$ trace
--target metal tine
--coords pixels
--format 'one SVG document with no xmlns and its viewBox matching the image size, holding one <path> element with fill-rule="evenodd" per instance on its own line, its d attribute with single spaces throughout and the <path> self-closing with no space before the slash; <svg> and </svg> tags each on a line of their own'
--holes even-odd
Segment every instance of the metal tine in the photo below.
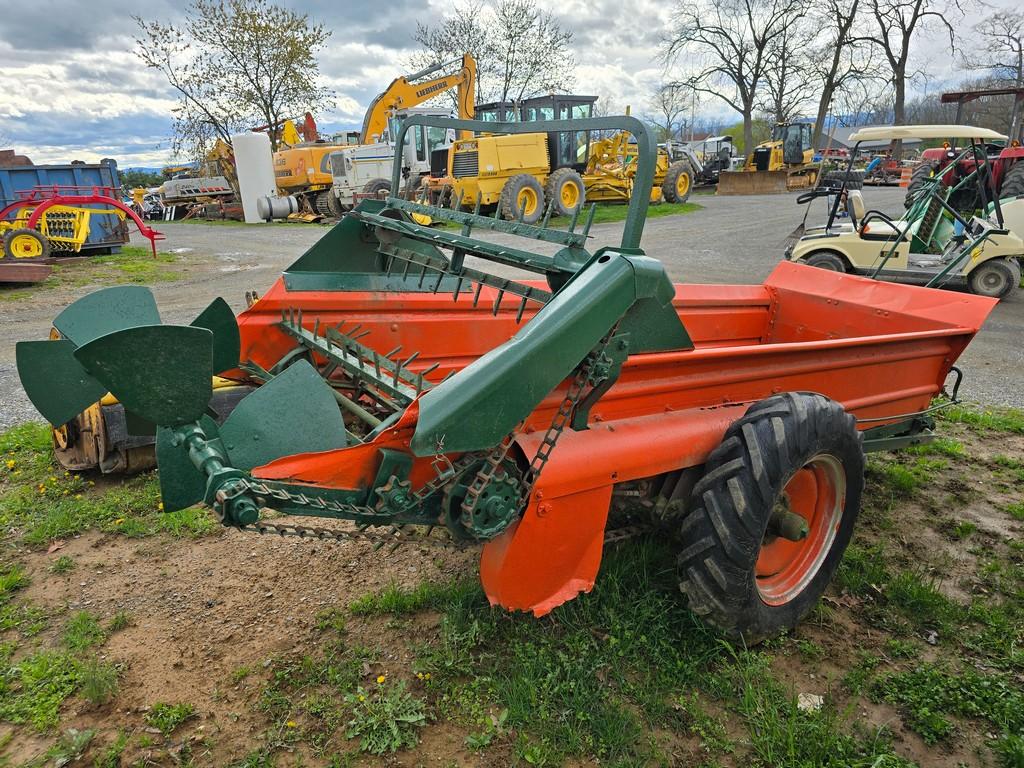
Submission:
<svg viewBox="0 0 1024 768">
<path fill-rule="evenodd" d="M 422 288 L 423 283 L 427 272 L 427 267 L 424 263 L 420 265 L 421 270 L 418 282 L 418 288 Z"/>
<path fill-rule="evenodd" d="M 473 305 L 474 309 L 478 304 L 483 286 L 483 282 L 478 282 L 477 286 L 473 300 Z"/>
<path fill-rule="evenodd" d="M 282 307 L 281 312 L 281 322 L 283 323 L 287 322 L 287 309 Z"/>
<path fill-rule="evenodd" d="M 453 207 L 453 210 L 461 210 L 462 204 L 463 199 L 465 194 L 465 189 L 460 189 L 459 194 L 457 198 Z"/>
<path fill-rule="evenodd" d="M 420 373 L 421 377 L 426 377 L 435 370 L 440 367 L 440 363 L 434 363 L 425 369 Z"/>
<path fill-rule="evenodd" d="M 412 263 L 406 259 L 404 262 L 404 268 L 402 278 L 403 280 L 407 279 Z"/>
<path fill-rule="evenodd" d="M 313 338 L 315 339 L 319 336 L 320 324 L 320 317 L 316 317 L 314 324 L 313 332 Z"/>
<path fill-rule="evenodd" d="M 502 300 L 505 293 L 505 289 L 499 289 L 498 293 L 492 307 L 492 315 L 497 316 L 500 306 Z"/>
<path fill-rule="evenodd" d="M 582 203 L 574 209 L 573 213 L 568 230 L 569 233 L 573 233 L 575 229 L 580 211 L 582 208 Z"/>
<path fill-rule="evenodd" d="M 493 217 L 495 221 L 501 220 L 502 216 L 501 206 L 499 202 L 499 204 L 495 206 L 495 211 Z"/>
<path fill-rule="evenodd" d="M 593 203 L 590 208 L 588 213 L 588 217 L 581 234 L 585 239 L 588 235 L 594 220 L 596 212 L 596 203 Z"/>
<path fill-rule="evenodd" d="M 521 300 L 516 316 L 515 321 L 516 325 L 520 323 L 526 307 L 528 299 L 524 296 Z"/>
<path fill-rule="evenodd" d="M 423 391 L 424 377 L 422 372 L 417 374 L 416 381 L 416 391 L 417 395 Z"/>
<path fill-rule="evenodd" d="M 393 256 L 387 259 L 385 270 L 386 268 L 386 276 L 389 277 L 391 276 L 394 266 L 395 260 Z"/>
<path fill-rule="evenodd" d="M 554 199 L 552 198 L 548 203 L 541 225 L 541 229 L 547 229 L 550 219 L 554 206 Z"/>
<path fill-rule="evenodd" d="M 457 282 L 456 286 L 453 292 L 453 301 L 457 302 L 459 298 L 464 279 L 462 276 L 459 276 Z"/>
<path fill-rule="evenodd" d="M 437 294 L 445 276 L 444 272 L 439 270 L 438 278 L 432 292 L 435 294 Z"/>
<path fill-rule="evenodd" d="M 297 317 L 298 327 L 301 328 L 302 326 L 303 316 L 303 312 L 301 308 L 299 308 L 297 312 Z"/>
<path fill-rule="evenodd" d="M 442 383 L 452 377 L 456 372 L 454 369 L 451 371 L 443 378 L 441 383 Z"/>
<path fill-rule="evenodd" d="M 364 338 L 371 334 L 371 329 L 367 329 L 357 334 L 350 334 L 349 337 L 354 341 Z"/>
<path fill-rule="evenodd" d="M 385 358 L 391 358 L 403 349 L 403 345 L 399 345 L 390 351 L 385 354 Z"/>
<path fill-rule="evenodd" d="M 405 368 L 419 357 L 421 351 L 415 351 L 411 356 L 401 363 L 401 367 Z"/>
<path fill-rule="evenodd" d="M 373 351 L 373 358 L 376 378 L 380 378 L 381 372 L 379 352 Z"/>
</svg>

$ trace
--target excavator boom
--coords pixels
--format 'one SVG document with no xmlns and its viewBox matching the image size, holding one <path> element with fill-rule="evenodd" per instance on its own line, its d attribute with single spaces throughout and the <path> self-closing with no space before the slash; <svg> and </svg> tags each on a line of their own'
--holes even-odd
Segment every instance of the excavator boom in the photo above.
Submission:
<svg viewBox="0 0 1024 768">
<path fill-rule="evenodd" d="M 366 112 L 360 138 L 360 144 L 375 143 L 386 132 L 389 117 L 396 110 L 413 108 L 444 92 L 457 88 L 458 114 L 459 119 L 473 119 L 475 104 L 476 62 L 470 53 L 462 55 L 460 71 L 426 80 L 422 79 L 454 64 L 460 60 L 444 62 L 410 75 L 398 77 L 381 93 L 372 102 Z"/>
</svg>

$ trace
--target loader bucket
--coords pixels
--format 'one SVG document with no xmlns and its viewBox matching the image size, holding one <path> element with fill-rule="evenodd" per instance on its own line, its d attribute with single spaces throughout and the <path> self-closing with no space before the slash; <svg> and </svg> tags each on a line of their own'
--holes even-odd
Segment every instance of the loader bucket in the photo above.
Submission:
<svg viewBox="0 0 1024 768">
<path fill-rule="evenodd" d="M 787 192 L 789 172 L 784 170 L 776 171 L 733 171 L 720 173 L 717 194 L 724 195 L 779 194 Z"/>
</svg>

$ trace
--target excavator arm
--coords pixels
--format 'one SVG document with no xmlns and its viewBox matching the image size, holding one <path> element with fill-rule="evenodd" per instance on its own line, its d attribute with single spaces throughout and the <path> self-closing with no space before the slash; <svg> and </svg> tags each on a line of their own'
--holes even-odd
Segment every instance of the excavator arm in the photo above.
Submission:
<svg viewBox="0 0 1024 768">
<path fill-rule="evenodd" d="M 380 140 L 380 136 L 385 133 L 390 115 L 396 110 L 413 108 L 440 94 L 457 88 L 458 119 L 473 119 L 475 108 L 476 62 L 470 54 L 466 52 L 461 59 L 461 67 L 457 72 L 428 79 L 422 79 L 449 67 L 460 60 L 454 60 L 442 63 L 413 74 L 397 78 L 381 93 L 372 102 L 366 112 L 360 138 L 360 144 L 373 143 Z"/>
</svg>

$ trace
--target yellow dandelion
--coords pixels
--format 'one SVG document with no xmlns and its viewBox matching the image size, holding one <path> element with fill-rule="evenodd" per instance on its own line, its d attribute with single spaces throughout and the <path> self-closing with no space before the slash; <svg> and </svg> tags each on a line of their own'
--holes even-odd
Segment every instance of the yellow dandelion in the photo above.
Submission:
<svg viewBox="0 0 1024 768">
<path fill-rule="evenodd" d="M 382 674 L 378 676 L 376 680 L 378 684 L 382 684 L 385 683 L 386 679 L 386 675 Z"/>
<path fill-rule="evenodd" d="M 364 702 L 365 700 L 365 696 L 361 694 L 359 694 L 358 697 L 357 696 L 359 702 Z"/>
<path fill-rule="evenodd" d="M 116 525 L 120 525 L 124 523 L 125 522 L 124 518 L 119 518 L 114 521 L 115 526 Z"/>
<path fill-rule="evenodd" d="M 37 489 L 40 494 L 44 494 L 46 491 L 46 486 L 42 484 L 38 485 Z"/>
<path fill-rule="evenodd" d="M 51 483 L 55 483 L 58 481 L 57 480 L 56 476 L 50 476 L 49 481 Z"/>
<path fill-rule="evenodd" d="M 16 464 L 15 460 L 11 459 L 10 459 L 6 461 L 6 465 L 9 470 L 14 468 Z"/>
<path fill-rule="evenodd" d="M 425 679 L 424 678 L 424 674 L 421 672 L 417 672 L 416 675 L 417 678 L 421 680 Z"/>
<path fill-rule="evenodd" d="M 287 720 L 286 726 L 289 728 L 293 728 L 297 727 L 297 723 L 293 720 L 289 720 L 288 722 Z"/>
<path fill-rule="evenodd" d="M 87 484 L 91 487 L 95 485 L 95 483 L 93 480 L 89 480 Z"/>
<path fill-rule="evenodd" d="M 162 512 L 164 510 L 164 506 L 163 502 L 159 502 L 157 506 L 158 510 Z"/>
<path fill-rule="evenodd" d="M 431 678 L 431 674 L 429 673 L 427 673 L 424 675 L 424 679 L 429 681 Z"/>
<path fill-rule="evenodd" d="M 82 494 L 78 493 L 80 494 L 75 494 L 74 498 L 77 500 L 83 499 Z"/>
<path fill-rule="evenodd" d="M 18 475 L 22 472 L 21 471 L 20 469 L 16 469 L 11 473 L 14 475 Z"/>
<path fill-rule="evenodd" d="M 62 495 L 67 496 L 71 493 L 70 492 L 68 489 L 64 489 L 62 493 Z"/>
</svg>

